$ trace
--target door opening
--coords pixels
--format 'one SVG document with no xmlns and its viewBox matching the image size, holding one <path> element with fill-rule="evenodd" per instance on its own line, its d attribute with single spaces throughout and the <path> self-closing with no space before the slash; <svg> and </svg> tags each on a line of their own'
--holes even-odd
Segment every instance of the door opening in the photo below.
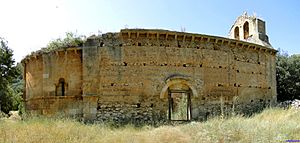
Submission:
<svg viewBox="0 0 300 143">
<path fill-rule="evenodd" d="M 189 121 L 191 118 L 191 91 L 189 90 L 169 90 L 168 95 L 169 108 L 168 117 L 170 121 Z"/>
</svg>

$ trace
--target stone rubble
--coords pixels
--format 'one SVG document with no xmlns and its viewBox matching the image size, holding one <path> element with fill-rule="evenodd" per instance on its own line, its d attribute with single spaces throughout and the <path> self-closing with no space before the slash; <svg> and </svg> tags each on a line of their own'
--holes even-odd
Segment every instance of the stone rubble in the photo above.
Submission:
<svg viewBox="0 0 300 143">
<path fill-rule="evenodd" d="M 284 109 L 291 108 L 300 109 L 300 100 L 296 99 L 292 100 L 290 100 L 278 103 L 277 107 L 286 108 Z"/>
</svg>

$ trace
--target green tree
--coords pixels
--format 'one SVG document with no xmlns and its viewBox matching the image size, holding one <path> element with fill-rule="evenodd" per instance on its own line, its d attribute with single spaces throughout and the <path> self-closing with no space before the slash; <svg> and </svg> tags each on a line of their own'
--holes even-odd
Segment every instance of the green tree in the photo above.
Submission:
<svg viewBox="0 0 300 143">
<path fill-rule="evenodd" d="M 14 79 L 20 75 L 20 73 L 14 64 L 15 62 L 13 58 L 13 51 L 7 46 L 7 42 L 5 39 L 1 38 L 0 39 L 0 110 L 6 113 L 7 113 L 11 110 L 14 110 L 14 106 L 16 106 L 16 104 L 14 104 L 15 99 L 15 96 L 13 96 L 15 91 L 11 85 L 12 84 Z"/>
<path fill-rule="evenodd" d="M 277 96 L 278 101 L 283 101 L 287 100 L 300 99 L 300 55 L 294 55 L 290 56 L 287 54 L 282 52 L 277 55 L 276 68 L 277 89 L 278 98 Z"/>
<path fill-rule="evenodd" d="M 21 114 L 23 111 L 24 113 L 23 109 L 24 110 L 22 105 L 23 97 L 22 99 L 23 93 L 24 84 L 23 75 L 23 67 L 21 63 L 17 63 L 16 67 L 15 67 L 17 71 L 16 76 L 9 85 L 8 88 L 10 92 L 10 94 L 12 101 L 12 105 L 10 110 L 19 110 Z"/>
</svg>

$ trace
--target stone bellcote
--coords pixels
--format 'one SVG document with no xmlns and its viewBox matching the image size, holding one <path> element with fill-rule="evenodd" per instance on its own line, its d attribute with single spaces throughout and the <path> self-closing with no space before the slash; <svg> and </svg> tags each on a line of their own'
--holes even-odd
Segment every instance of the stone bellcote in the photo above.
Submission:
<svg viewBox="0 0 300 143">
<path fill-rule="evenodd" d="M 229 33 L 229 38 L 235 39 L 238 40 L 245 41 L 261 45 L 266 46 L 270 48 L 272 48 L 271 44 L 269 42 L 268 35 L 267 37 L 266 30 L 265 21 L 264 21 L 260 19 L 255 16 L 250 16 L 245 12 L 243 15 L 239 16 L 235 22 L 232 26 Z"/>
</svg>

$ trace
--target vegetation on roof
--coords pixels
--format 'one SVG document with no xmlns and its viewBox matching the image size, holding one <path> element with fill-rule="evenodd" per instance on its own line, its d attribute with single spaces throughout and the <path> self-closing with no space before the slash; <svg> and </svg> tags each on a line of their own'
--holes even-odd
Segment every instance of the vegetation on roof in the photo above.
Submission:
<svg viewBox="0 0 300 143">
<path fill-rule="evenodd" d="M 85 40 L 85 36 L 79 35 L 75 34 L 77 33 L 70 32 L 66 32 L 66 34 L 64 38 L 58 38 L 54 40 L 53 40 L 48 43 L 46 48 L 42 48 L 42 50 L 45 50 L 47 52 L 59 49 L 63 49 L 71 47 L 78 47 L 82 46 Z"/>
<path fill-rule="evenodd" d="M 83 46 L 84 41 L 85 43 L 86 37 L 82 35 L 77 35 L 76 33 L 70 32 L 66 32 L 64 37 L 62 38 L 58 38 L 49 42 L 46 47 L 40 49 L 40 50 L 32 52 L 31 53 L 30 55 L 27 55 L 25 59 L 30 56 L 33 55 L 37 54 L 48 53 L 52 51 L 61 50 L 74 47 L 79 47 Z"/>
</svg>

